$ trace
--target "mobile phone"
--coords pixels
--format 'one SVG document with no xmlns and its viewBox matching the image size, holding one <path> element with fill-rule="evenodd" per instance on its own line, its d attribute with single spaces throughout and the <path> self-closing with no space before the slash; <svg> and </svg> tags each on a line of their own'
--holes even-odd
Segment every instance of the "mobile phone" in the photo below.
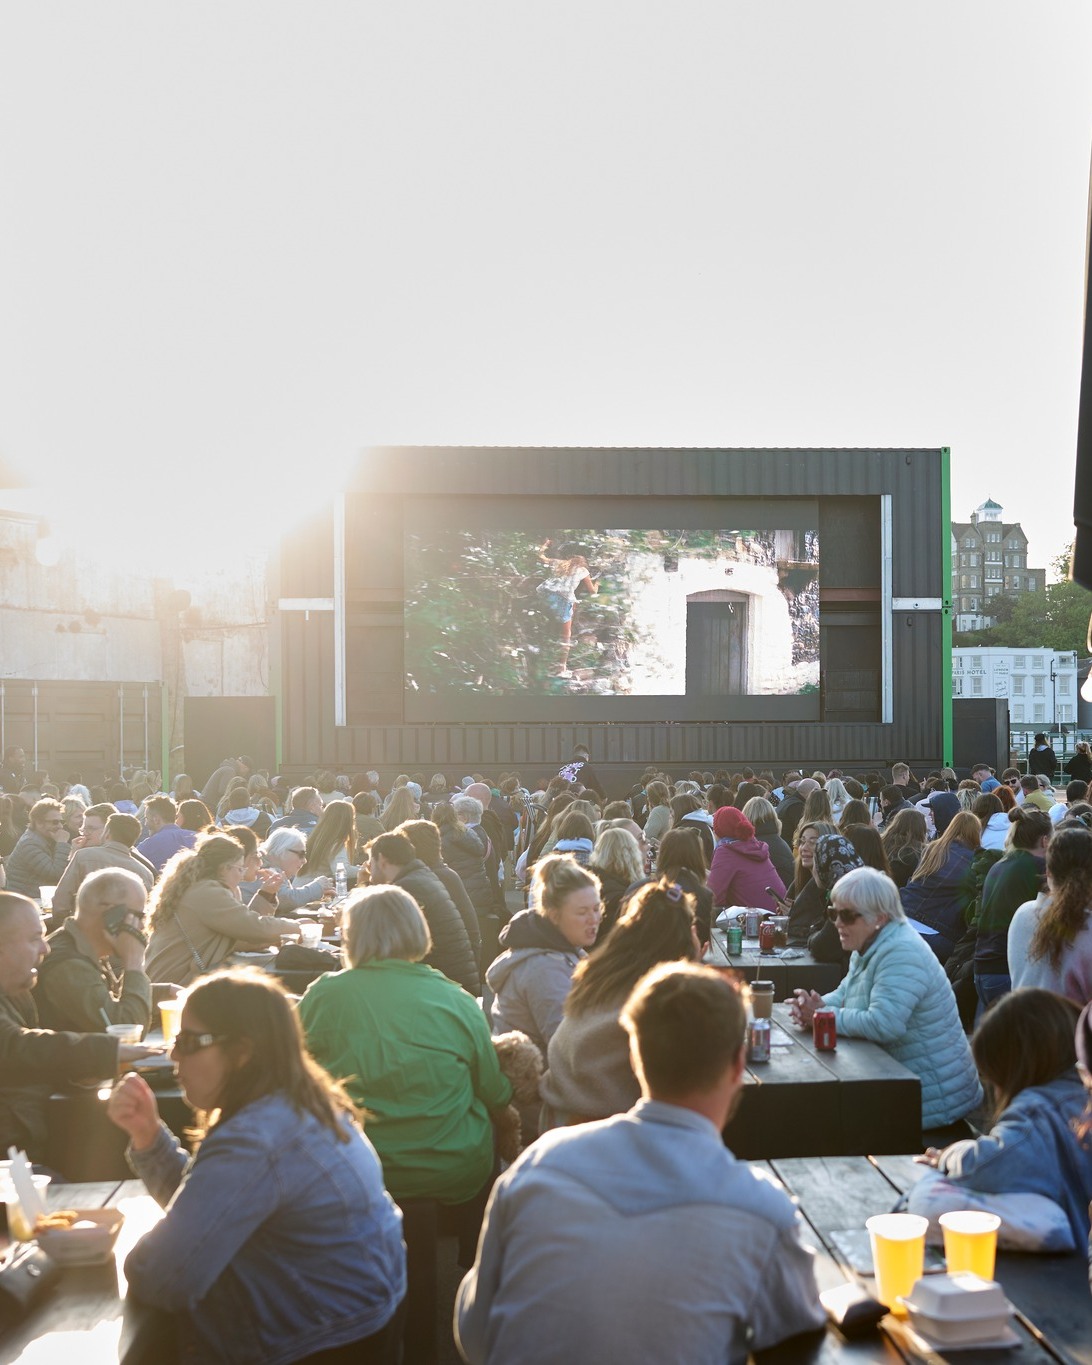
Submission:
<svg viewBox="0 0 1092 1365">
<path fill-rule="evenodd" d="M 147 940 L 144 934 L 128 921 L 134 913 L 127 905 L 116 905 L 109 908 L 103 917 L 103 927 L 106 933 L 112 937 L 124 932 L 137 939 L 146 946 Z"/>
</svg>

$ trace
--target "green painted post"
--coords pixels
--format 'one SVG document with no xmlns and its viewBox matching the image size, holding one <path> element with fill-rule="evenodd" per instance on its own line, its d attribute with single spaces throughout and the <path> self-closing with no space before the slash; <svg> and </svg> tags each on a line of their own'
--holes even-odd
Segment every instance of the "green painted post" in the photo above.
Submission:
<svg viewBox="0 0 1092 1365">
<path fill-rule="evenodd" d="M 952 602 L 953 598 L 952 579 L 950 464 L 950 448 L 941 448 L 942 581 L 941 653 L 942 657 L 942 736 L 943 766 L 953 766 L 953 717 Z"/>
</svg>

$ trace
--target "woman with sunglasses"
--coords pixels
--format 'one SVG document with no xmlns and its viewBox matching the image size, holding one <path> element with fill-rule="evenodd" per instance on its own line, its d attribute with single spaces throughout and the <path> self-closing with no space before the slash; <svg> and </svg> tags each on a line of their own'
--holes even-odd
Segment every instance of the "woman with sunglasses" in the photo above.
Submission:
<svg viewBox="0 0 1092 1365">
<path fill-rule="evenodd" d="M 277 893 L 277 915 L 289 914 L 306 905 L 321 900 L 324 894 L 334 890 L 334 878 L 324 875 L 302 878 L 301 873 L 307 858 L 306 838 L 302 831 L 289 826 L 283 826 L 270 834 L 260 846 L 261 861 L 264 868 L 282 873 L 285 878 Z"/>
<path fill-rule="evenodd" d="M 182 1358 L 214 1362 L 257 1360 L 273 1365 L 295 1362 L 396 1362 L 406 1278 L 400 1215 L 384 1188 L 380 1163 L 345 1092 L 307 1054 L 292 1005 L 279 983 L 265 974 L 235 971 L 204 978 L 188 992 L 172 1054 L 186 1102 L 196 1110 L 200 1145 L 191 1159 L 160 1121 L 154 1095 L 142 1079 L 130 1074 L 117 1085 L 107 1105 L 111 1119 L 130 1136 L 128 1160 L 167 1214 L 136 1245 L 124 1264 L 130 1294 L 177 1317 Z"/>
<path fill-rule="evenodd" d="M 801 1027 L 810 1027 L 816 1008 L 832 1007 L 839 1035 L 866 1038 L 884 1047 L 894 1058 L 920 1077 L 922 1092 L 922 1121 L 924 1129 L 940 1129 L 959 1121 L 980 1102 L 982 1091 L 951 987 L 938 959 L 907 921 L 893 880 L 872 868 L 860 867 L 844 875 L 833 887 L 830 910 L 842 948 L 851 954 L 847 975 L 835 990 L 825 995 L 799 989 L 790 1003 L 794 1019 Z"/>
</svg>

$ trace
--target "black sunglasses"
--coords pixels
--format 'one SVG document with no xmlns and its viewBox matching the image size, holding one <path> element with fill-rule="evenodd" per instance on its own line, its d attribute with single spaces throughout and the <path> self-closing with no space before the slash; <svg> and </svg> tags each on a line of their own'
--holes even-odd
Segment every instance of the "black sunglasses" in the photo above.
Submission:
<svg viewBox="0 0 1092 1365">
<path fill-rule="evenodd" d="M 833 923 L 840 923 L 846 926 L 856 923 L 861 917 L 861 913 L 851 909 L 843 909 L 830 907 L 827 912 L 828 919 Z"/>
<path fill-rule="evenodd" d="M 192 1030 L 180 1029 L 175 1036 L 172 1049 L 177 1055 L 184 1057 L 191 1056 L 214 1045 L 227 1041 L 227 1035 L 217 1035 L 210 1033 L 199 1033 Z"/>
</svg>

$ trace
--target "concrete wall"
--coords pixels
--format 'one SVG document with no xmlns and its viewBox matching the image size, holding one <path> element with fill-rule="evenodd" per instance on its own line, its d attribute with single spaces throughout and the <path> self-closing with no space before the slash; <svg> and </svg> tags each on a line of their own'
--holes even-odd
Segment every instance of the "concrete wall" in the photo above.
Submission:
<svg viewBox="0 0 1092 1365">
<path fill-rule="evenodd" d="M 167 560 L 155 568 L 167 570 L 160 576 L 141 563 L 122 571 L 62 544 L 58 563 L 49 567 L 38 562 L 39 523 L 35 517 L 0 511 L 0 677 L 38 681 L 166 683 L 168 698 L 168 729 L 172 751 L 182 744 L 182 701 L 185 696 L 260 696 L 269 692 L 269 651 L 267 563 L 265 556 L 248 552 L 214 568 L 180 565 L 173 573 Z"/>
</svg>

